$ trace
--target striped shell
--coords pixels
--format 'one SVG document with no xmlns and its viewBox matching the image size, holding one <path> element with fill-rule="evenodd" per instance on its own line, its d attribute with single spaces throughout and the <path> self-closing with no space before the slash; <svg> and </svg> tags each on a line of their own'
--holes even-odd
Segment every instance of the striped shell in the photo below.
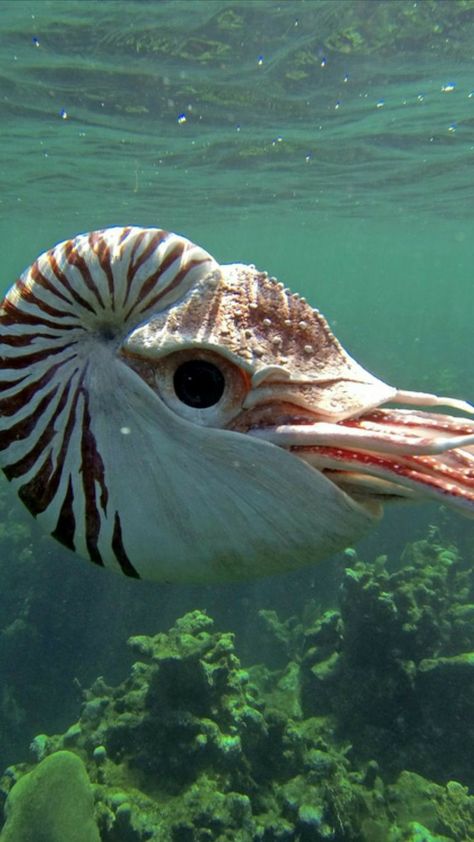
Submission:
<svg viewBox="0 0 474 842">
<path fill-rule="evenodd" d="M 160 313 L 172 314 L 179 334 L 181 308 L 217 284 L 224 271 L 208 253 L 184 238 L 158 229 L 115 228 L 79 236 L 60 244 L 39 257 L 8 292 L 0 309 L 0 465 L 26 506 L 47 532 L 68 548 L 102 566 L 108 566 L 127 575 L 163 581 L 217 581 L 248 578 L 308 563 L 345 543 L 341 532 L 356 533 L 361 515 L 350 510 L 341 493 L 316 472 L 280 448 L 229 430 L 202 426 L 174 413 L 140 373 L 140 360 L 157 349 L 137 346 L 134 365 L 123 351 L 129 335 L 155 321 Z M 313 511 L 309 501 L 317 499 L 322 520 L 329 525 L 315 544 Z"/>
<path fill-rule="evenodd" d="M 97 366 L 102 365 L 105 378 L 100 387 L 107 389 L 107 371 L 112 375 L 113 354 L 123 337 L 150 314 L 165 308 L 181 297 L 197 279 L 216 267 L 210 255 L 184 238 L 158 229 L 143 230 L 131 227 L 93 232 L 62 243 L 44 254 L 24 273 L 4 299 L 0 316 L 2 369 L 0 409 L 2 416 L 0 443 L 3 470 L 9 480 L 15 480 L 20 498 L 35 516 L 47 512 L 49 525 L 54 523 L 52 535 L 72 550 L 77 548 L 99 564 L 103 563 L 98 537 L 109 506 L 110 491 L 105 476 L 104 459 L 90 420 L 98 388 Z M 107 522 L 108 542 L 119 565 L 127 575 L 137 576 L 123 545 L 121 516 L 117 509 Z M 129 421 L 125 410 L 122 425 L 115 430 L 125 441 Z"/>
</svg>

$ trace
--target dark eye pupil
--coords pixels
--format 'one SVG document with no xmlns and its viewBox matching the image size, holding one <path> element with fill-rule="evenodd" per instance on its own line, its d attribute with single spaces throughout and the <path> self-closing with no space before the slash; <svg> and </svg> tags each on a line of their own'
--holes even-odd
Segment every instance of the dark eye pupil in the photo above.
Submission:
<svg viewBox="0 0 474 842">
<path fill-rule="evenodd" d="M 196 408 L 206 408 L 214 405 L 221 399 L 225 386 L 225 381 L 223 375 L 217 366 L 205 360 L 190 360 L 179 366 L 174 375 L 174 388 L 177 396 L 184 404 Z"/>
</svg>

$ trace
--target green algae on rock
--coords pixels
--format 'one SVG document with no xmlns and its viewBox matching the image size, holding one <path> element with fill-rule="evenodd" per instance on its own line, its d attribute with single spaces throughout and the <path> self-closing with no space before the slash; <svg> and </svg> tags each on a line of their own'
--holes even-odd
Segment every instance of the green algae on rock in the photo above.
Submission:
<svg viewBox="0 0 474 842">
<path fill-rule="evenodd" d="M 350 741 L 358 763 L 375 758 L 388 775 L 393 776 L 407 768 L 442 782 L 455 778 L 473 786 L 472 753 L 474 749 L 474 735 L 466 724 L 472 721 L 474 628 L 472 623 L 474 596 L 473 574 L 468 564 L 463 565 L 456 548 L 444 546 L 435 534 L 406 548 L 401 568 L 390 574 L 382 558 L 371 565 L 353 558 L 343 576 L 339 612 L 326 612 L 305 630 L 300 675 L 303 716 L 333 716 L 340 737 Z"/>
<path fill-rule="evenodd" d="M 92 789 L 83 763 L 78 756 L 68 751 L 59 751 L 47 757 L 29 772 L 19 779 L 10 791 L 6 804 L 6 823 L 0 837 L 1 842 L 67 842 L 100 842 L 99 831 L 94 818 L 93 797 Z"/>
<path fill-rule="evenodd" d="M 231 634 L 214 631 L 213 621 L 202 612 L 194 611 L 177 621 L 169 633 L 131 638 L 130 643 L 141 659 L 132 666 L 130 677 L 116 688 L 108 687 L 101 678 L 87 691 L 79 722 L 60 735 L 41 742 L 50 753 L 66 747 L 80 754 L 95 785 L 97 813 L 102 842 L 139 842 L 143 840 L 183 842 L 232 839 L 241 842 L 310 838 L 317 832 L 327 838 L 336 838 L 336 825 L 351 840 L 356 828 L 352 814 L 364 809 L 362 787 L 353 788 L 349 775 L 350 767 L 343 751 L 331 743 L 331 729 L 324 720 L 310 719 L 302 721 L 300 715 L 275 706 L 270 685 L 281 683 L 283 675 L 265 677 L 270 689 L 267 696 L 258 688 L 258 671 L 242 669 Z M 298 673 L 291 665 L 283 674 L 297 689 Z M 275 699 L 287 700 L 290 690 L 277 692 Z"/>
<path fill-rule="evenodd" d="M 372 566 L 348 555 L 340 608 L 322 613 L 311 603 L 302 618 L 280 619 L 274 612 L 264 611 L 259 617 L 269 647 L 272 634 L 278 642 L 275 661 L 242 668 L 232 634 L 216 630 L 209 615 L 195 610 L 179 619 L 167 634 L 131 637 L 129 644 L 138 658 L 124 683 L 112 688 L 99 678 L 85 694 L 80 718 L 62 735 L 41 735 L 32 743 L 36 759 L 52 759 L 67 750 L 81 756 L 94 787 L 96 816 L 102 842 L 337 842 L 456 842 L 474 840 L 474 799 L 466 788 L 472 745 L 466 726 L 474 646 L 471 622 L 473 597 L 472 578 L 454 548 L 443 546 L 434 534 L 405 551 L 405 569 L 390 573 L 382 556 Z M 450 708 L 441 709 L 446 676 L 450 676 Z M 5 792 L 11 778 L 25 773 L 25 767 L 12 768 L 2 781 Z M 459 748 L 461 739 L 467 743 L 464 754 Z M 460 653 L 459 642 L 469 650 Z"/>
</svg>

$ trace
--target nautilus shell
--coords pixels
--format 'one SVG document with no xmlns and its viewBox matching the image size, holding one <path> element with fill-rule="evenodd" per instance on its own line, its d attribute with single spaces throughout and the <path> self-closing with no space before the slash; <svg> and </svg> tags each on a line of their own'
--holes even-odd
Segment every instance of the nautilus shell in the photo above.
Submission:
<svg viewBox="0 0 474 842">
<path fill-rule="evenodd" d="M 62 243 L 40 256 L 7 293 L 0 310 L 0 465 L 26 506 L 46 531 L 65 546 L 96 563 L 132 576 L 172 582 L 205 582 L 247 579 L 307 565 L 349 544 L 377 521 L 384 501 L 406 497 L 433 497 L 471 514 L 474 510 L 474 425 L 464 417 L 407 409 L 385 409 L 387 402 L 436 407 L 442 404 L 468 415 L 473 409 L 462 401 L 400 391 L 374 378 L 344 351 L 319 312 L 264 273 L 244 264 L 220 265 L 205 251 L 183 237 L 160 230 L 128 227 L 93 232 Z"/>
</svg>

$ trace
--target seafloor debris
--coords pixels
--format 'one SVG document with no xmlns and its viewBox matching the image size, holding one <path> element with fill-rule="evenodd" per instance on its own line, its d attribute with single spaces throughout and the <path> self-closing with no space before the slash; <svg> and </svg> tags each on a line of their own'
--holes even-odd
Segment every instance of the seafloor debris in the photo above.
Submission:
<svg viewBox="0 0 474 842">
<path fill-rule="evenodd" d="M 403 570 L 389 573 L 383 557 L 370 566 L 351 556 L 343 580 L 339 609 L 305 619 L 281 621 L 274 612 L 263 612 L 261 620 L 268 636 L 274 633 L 284 667 L 271 670 L 263 664 L 244 669 L 237 655 L 233 635 L 215 630 L 212 618 L 196 610 L 179 619 L 169 633 L 131 638 L 129 643 L 137 658 L 126 681 L 112 688 L 99 678 L 85 694 L 80 717 L 62 736 L 37 735 L 31 746 L 37 764 L 9 767 L 3 778 L 2 789 L 9 817 L 21 815 L 21 789 L 33 773 L 44 780 L 45 765 L 53 759 L 81 758 L 87 770 L 95 798 L 95 818 L 102 842 L 322 842 L 327 839 L 336 842 L 455 842 L 474 840 L 474 801 L 466 785 L 472 785 L 474 657 L 474 598 L 471 572 L 462 566 L 455 548 L 445 548 L 435 535 L 406 549 Z M 56 801 L 45 799 L 45 810 L 54 811 Z M 7 821 L 0 842 L 10 839 Z"/>
</svg>

